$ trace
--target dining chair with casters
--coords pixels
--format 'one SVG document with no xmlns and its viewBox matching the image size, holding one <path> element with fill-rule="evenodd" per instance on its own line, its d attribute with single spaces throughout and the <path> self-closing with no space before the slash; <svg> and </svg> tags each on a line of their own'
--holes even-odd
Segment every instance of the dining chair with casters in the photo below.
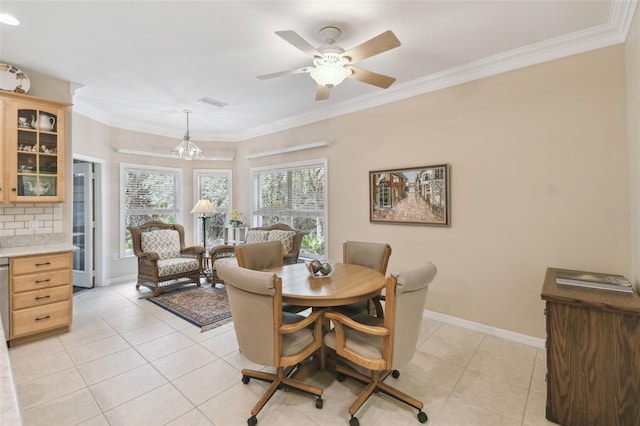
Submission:
<svg viewBox="0 0 640 426">
<path fill-rule="evenodd" d="M 234 250 L 238 266 L 249 269 L 259 271 L 283 265 L 283 245 L 279 240 L 270 241 L 240 245 L 236 246 Z"/>
<path fill-rule="evenodd" d="M 385 243 L 353 241 L 347 241 L 343 243 L 343 263 L 361 265 L 376 270 L 386 275 L 388 264 L 392 251 L 390 245 Z M 364 301 L 337 307 L 334 310 L 349 316 L 352 316 L 363 313 L 374 313 L 381 318 L 384 315 L 381 303 L 382 295 L 377 297 Z"/>
<path fill-rule="evenodd" d="M 284 246 L 279 240 L 240 245 L 235 247 L 235 256 L 239 267 L 260 271 L 284 265 L 283 255 L 284 253 Z M 287 312 L 298 313 L 308 309 L 308 307 L 283 303 L 283 310 Z"/>
<path fill-rule="evenodd" d="M 250 361 L 261 365 L 275 367 L 275 373 L 246 369 L 242 369 L 242 382 L 247 385 L 252 378 L 272 383 L 266 392 L 253 408 L 247 422 L 249 426 L 255 426 L 258 421 L 256 416 L 277 390 L 283 387 L 293 388 L 316 396 L 315 408 L 323 408 L 322 389 L 291 378 L 297 367 L 322 346 L 322 319 L 324 310 L 314 311 L 307 317 L 282 311 L 282 280 L 274 273 L 252 270 L 229 264 L 222 264 L 218 272 L 226 287 L 240 353 Z"/>
<path fill-rule="evenodd" d="M 334 329 L 324 335 L 324 342 L 327 347 L 333 349 L 339 358 L 336 366 L 337 378 L 342 381 L 348 376 L 367 385 L 349 408 L 351 426 L 359 426 L 359 421 L 355 414 L 372 393 L 379 391 L 411 406 L 418 410 L 417 417 L 422 424 L 428 420 L 427 414 L 422 411 L 423 407 L 422 402 L 383 382 L 391 374 L 395 379 L 400 376 L 398 369 L 409 362 L 415 353 L 428 288 L 438 271 L 432 262 L 428 261 L 414 269 L 388 277 L 385 285 L 386 295 L 384 319 L 367 314 L 360 314 L 353 317 L 330 311 L 325 313 L 325 317 L 333 321 Z M 369 376 L 356 371 L 357 366 L 370 371 Z"/>
</svg>

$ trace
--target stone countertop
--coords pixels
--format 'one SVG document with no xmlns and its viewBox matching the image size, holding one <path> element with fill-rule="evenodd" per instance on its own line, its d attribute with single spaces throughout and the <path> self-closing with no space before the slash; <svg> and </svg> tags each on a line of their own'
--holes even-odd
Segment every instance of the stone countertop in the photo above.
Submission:
<svg viewBox="0 0 640 426">
<path fill-rule="evenodd" d="M 74 251 L 78 249 L 67 241 L 65 234 L 61 233 L 56 233 L 52 234 L 41 234 L 22 236 L 12 236 L 0 237 L 0 257 L 10 257 L 34 255 L 70 251 Z"/>
<path fill-rule="evenodd" d="M 44 254 L 79 250 L 77 249 L 79 248 L 69 243 L 58 243 L 56 244 L 45 244 L 33 246 L 12 247 L 0 248 L 0 257 L 5 257 L 7 258 L 12 257 L 32 255 Z"/>
</svg>

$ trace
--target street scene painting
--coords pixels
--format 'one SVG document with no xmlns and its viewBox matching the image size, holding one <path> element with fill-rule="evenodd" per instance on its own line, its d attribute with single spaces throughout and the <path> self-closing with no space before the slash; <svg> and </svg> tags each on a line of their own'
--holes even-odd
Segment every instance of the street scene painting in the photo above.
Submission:
<svg viewBox="0 0 640 426">
<path fill-rule="evenodd" d="M 370 221 L 375 222 L 444 226 L 450 226 L 449 189 L 449 164 L 409 168 L 373 171 L 369 171 L 370 198 Z"/>
</svg>

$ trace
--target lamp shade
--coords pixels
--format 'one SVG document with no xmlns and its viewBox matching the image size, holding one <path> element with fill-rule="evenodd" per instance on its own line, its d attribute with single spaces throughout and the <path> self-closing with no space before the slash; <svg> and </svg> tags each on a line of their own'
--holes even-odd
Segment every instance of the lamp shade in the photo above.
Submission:
<svg viewBox="0 0 640 426">
<path fill-rule="evenodd" d="M 203 199 L 200 199 L 193 208 L 190 213 L 195 214 L 200 214 L 215 213 L 216 211 L 211 202 L 211 201 Z"/>
<path fill-rule="evenodd" d="M 351 70 L 342 66 L 342 65 L 330 63 L 326 63 L 313 68 L 310 72 L 311 77 L 320 85 L 325 87 L 332 88 L 343 82 L 344 79 L 351 74 Z"/>
</svg>

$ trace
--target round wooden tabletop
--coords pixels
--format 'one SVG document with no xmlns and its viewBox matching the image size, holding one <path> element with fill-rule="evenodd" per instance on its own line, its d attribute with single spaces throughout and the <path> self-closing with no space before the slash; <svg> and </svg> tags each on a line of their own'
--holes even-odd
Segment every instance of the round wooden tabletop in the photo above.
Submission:
<svg viewBox="0 0 640 426">
<path fill-rule="evenodd" d="M 336 263 L 332 276 L 319 278 L 310 276 L 304 262 L 270 269 L 267 271 L 276 273 L 282 280 L 282 286 L 283 302 L 296 305 L 315 307 L 324 307 L 339 306 L 369 299 L 380 293 L 385 284 L 386 278 L 383 274 L 375 270 L 359 265 Z"/>
</svg>

